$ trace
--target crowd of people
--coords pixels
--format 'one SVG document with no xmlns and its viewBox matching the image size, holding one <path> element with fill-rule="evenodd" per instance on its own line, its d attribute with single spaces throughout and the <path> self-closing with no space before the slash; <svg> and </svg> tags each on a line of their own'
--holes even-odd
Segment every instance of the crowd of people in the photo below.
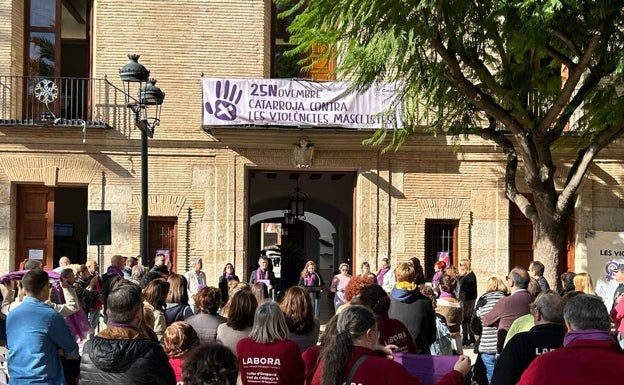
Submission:
<svg viewBox="0 0 624 385">
<path fill-rule="evenodd" d="M 421 384 L 420 380 L 395 358 L 403 354 L 456 355 L 455 365 L 436 379 L 439 385 L 464 384 L 468 375 L 475 384 L 515 384 L 562 383 L 552 370 L 566 365 L 565 384 L 618 383 L 614 368 L 624 363 L 624 354 L 619 344 L 624 338 L 624 264 L 618 266 L 615 277 L 619 284 L 612 309 L 607 309 L 601 298 L 594 295 L 592 278 L 586 273 L 562 273 L 560 293 L 551 290 L 540 261 L 532 261 L 528 268 L 514 267 L 505 278 L 489 277 L 484 293 L 478 298 L 477 279 L 468 259 L 459 260 L 458 267 L 440 261 L 434 265 L 435 274 L 428 283 L 418 257 L 392 267 L 386 258 L 375 275 L 364 261 L 360 274 L 351 276 L 349 264 L 343 263 L 329 285 L 335 315 L 328 320 L 322 333 L 319 315 L 319 298 L 326 285 L 314 261 L 308 261 L 302 268 L 299 284 L 286 289 L 277 302 L 273 291 L 278 284 L 267 257 L 261 255 L 247 282 L 241 282 L 228 262 L 214 287 L 208 285 L 201 258 L 193 258 L 186 274 L 176 274 L 165 255 L 157 255 L 149 269 L 136 259 L 113 255 L 105 272 L 100 275 L 97 261 L 90 260 L 84 265 L 72 265 L 68 258 L 61 258 L 57 271 L 44 272 L 39 261 L 28 260 L 20 271 L 2 277 L 2 317 L 6 323 L 10 384 L 44 383 L 49 384 L 230 384 L 327 385 L 352 384 Z M 586 369 L 585 358 L 601 366 L 599 375 Z M 478 356 L 473 366 L 463 352 L 469 346 Z"/>
</svg>

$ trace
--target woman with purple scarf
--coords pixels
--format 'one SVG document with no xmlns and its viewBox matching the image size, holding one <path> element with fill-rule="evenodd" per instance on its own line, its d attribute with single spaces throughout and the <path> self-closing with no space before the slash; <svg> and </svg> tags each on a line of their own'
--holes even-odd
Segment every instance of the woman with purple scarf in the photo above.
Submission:
<svg viewBox="0 0 624 385">
<path fill-rule="evenodd" d="M 320 310 L 319 306 L 321 293 L 323 288 L 325 284 L 323 279 L 317 271 L 317 266 L 314 260 L 307 261 L 305 266 L 301 273 L 299 281 L 298 286 L 307 287 L 313 287 L 319 289 L 314 291 L 308 290 L 310 295 L 314 301 L 314 314 L 317 319 L 320 315 Z"/>
<path fill-rule="evenodd" d="M 385 275 L 390 269 L 389 259 L 388 258 L 384 258 L 380 261 L 382 262 L 382 266 L 377 273 L 376 277 L 377 281 L 377 284 L 381 287 L 383 283 L 383 279 Z"/>
<path fill-rule="evenodd" d="M 218 285 L 221 291 L 221 300 L 223 304 L 227 303 L 229 296 L 229 292 L 228 283 L 233 280 L 236 281 L 240 281 L 239 277 L 235 273 L 234 267 L 232 263 L 226 263 L 223 269 L 223 272 L 219 279 Z"/>
</svg>

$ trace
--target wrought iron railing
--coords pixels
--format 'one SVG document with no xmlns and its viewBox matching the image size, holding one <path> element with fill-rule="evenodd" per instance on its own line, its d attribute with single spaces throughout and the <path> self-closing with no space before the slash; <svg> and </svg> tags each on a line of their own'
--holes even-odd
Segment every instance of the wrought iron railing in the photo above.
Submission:
<svg viewBox="0 0 624 385">
<path fill-rule="evenodd" d="M 106 79 L 74 78 L 63 77 L 57 78 L 17 76 L 0 76 L 0 125 L 34 125 L 81 126 L 85 123 L 89 126 L 108 128 L 113 128 L 126 133 L 133 125 L 132 114 L 128 113 L 125 103 L 124 91 L 111 83 Z"/>
</svg>

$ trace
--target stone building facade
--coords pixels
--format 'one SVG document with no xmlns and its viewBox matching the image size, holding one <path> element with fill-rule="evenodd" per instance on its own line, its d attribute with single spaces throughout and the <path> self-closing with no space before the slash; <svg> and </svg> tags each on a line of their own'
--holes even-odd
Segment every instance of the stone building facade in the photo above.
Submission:
<svg viewBox="0 0 624 385">
<path fill-rule="evenodd" d="M 203 257 L 206 274 L 216 280 L 226 262 L 233 262 L 239 275 L 246 278 L 255 265 L 257 248 L 250 218 L 266 210 L 281 210 L 294 184 L 281 181 L 272 192 L 254 190 L 252 179 L 278 174 L 277 180 L 293 175 L 332 181 L 332 175 L 348 175 L 353 186 L 341 188 L 341 199 L 321 184 L 315 185 L 317 203 L 308 202 L 308 207 L 333 224 L 335 244 L 328 263 L 321 267 L 330 270 L 345 260 L 355 267 L 367 260 L 375 271 L 383 257 L 391 256 L 393 263 L 418 255 L 431 270 L 431 230 L 442 229 L 452 238 L 453 258 L 470 258 L 480 280 L 492 275 L 505 276 L 510 265 L 523 260 L 510 256 L 513 248 L 512 211 L 504 193 L 504 156 L 496 146 L 475 136 L 454 141 L 442 136 L 416 135 L 399 151 L 382 153 L 380 148 L 361 145 L 372 132 L 366 131 L 299 127 L 281 128 L 259 127 L 202 127 L 201 77 L 268 78 L 272 72 L 271 1 L 139 0 L 131 2 L 86 0 L 48 0 L 62 14 L 62 55 L 73 52 L 64 44 L 83 39 L 87 79 L 99 79 L 109 98 L 97 98 L 93 87 L 90 107 L 100 125 L 62 124 L 38 121 L 14 123 L 23 112 L 23 98 L 3 96 L 3 102 L 17 104 L 15 111 L 5 113 L 0 123 L 0 273 L 16 269 L 25 256 L 42 256 L 49 268 L 61 256 L 51 254 L 42 246 L 25 246 L 24 234 L 30 223 L 24 212 L 23 195 L 56 193 L 41 210 L 55 209 L 39 231 L 48 243 L 55 241 L 53 224 L 80 219 L 73 227 L 76 259 L 98 258 L 105 267 L 111 254 L 138 255 L 140 242 L 140 133 L 132 124 L 132 113 L 125 107 L 118 72 L 128 53 L 142 53 L 140 60 L 158 80 L 158 85 L 166 94 L 160 124 L 149 144 L 149 220 L 173 223 L 169 247 L 175 251 L 176 269 L 185 272 L 192 257 Z M 617 231 L 624 222 L 624 142 L 616 142 L 601 153 L 579 192 L 569 243 L 569 259 L 562 268 L 583 269 L 587 261 L 583 239 L 586 230 Z M 0 45 L 0 74 L 6 90 L 10 79 L 27 75 L 30 32 L 39 31 L 27 24 L 30 1 L 0 0 L 3 39 Z M 111 210 L 111 245 L 86 245 L 85 220 L 88 210 Z M 312 165 L 304 170 L 294 167 L 292 147 L 304 136 L 316 147 Z M 570 166 L 575 154 L 562 149 L 558 155 L 561 172 Z M 81 189 L 84 203 L 71 202 L 75 188 Z M 318 259 L 318 245 L 305 258 Z M 314 243 L 314 233 L 306 229 L 307 243 Z M 75 6 L 71 13 L 65 3 Z M 79 27 L 78 38 L 71 35 Z M 67 203 L 57 201 L 65 195 Z"/>
</svg>

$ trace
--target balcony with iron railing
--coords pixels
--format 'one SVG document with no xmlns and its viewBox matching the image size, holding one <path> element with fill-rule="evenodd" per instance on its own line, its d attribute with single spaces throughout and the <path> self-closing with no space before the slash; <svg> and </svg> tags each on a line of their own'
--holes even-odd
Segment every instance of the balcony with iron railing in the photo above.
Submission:
<svg viewBox="0 0 624 385">
<path fill-rule="evenodd" d="M 113 128 L 126 134 L 134 126 L 134 117 L 126 107 L 124 90 L 114 85 L 106 79 L 56 77 L 0 76 L 0 126 L 84 126 L 107 129 Z"/>
</svg>

